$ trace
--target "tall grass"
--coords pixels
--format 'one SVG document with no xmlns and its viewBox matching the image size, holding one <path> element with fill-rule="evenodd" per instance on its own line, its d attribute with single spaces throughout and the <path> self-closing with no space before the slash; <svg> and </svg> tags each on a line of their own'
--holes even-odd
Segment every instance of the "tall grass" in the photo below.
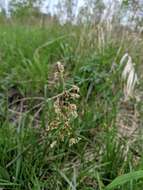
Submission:
<svg viewBox="0 0 143 190">
<path fill-rule="evenodd" d="M 37 26 L 6 25 L 0 27 L 0 36 L 1 40 L 0 45 L 0 108 L 0 187 L 4 189 L 27 190 L 40 190 L 45 189 L 68 190 L 83 190 L 106 189 L 137 190 L 142 189 L 143 185 L 142 178 L 131 177 L 126 173 L 131 173 L 135 171 L 143 169 L 142 146 L 142 79 L 140 69 L 142 66 L 142 57 L 141 50 L 143 46 L 140 35 L 131 31 L 126 28 L 114 27 L 114 25 L 104 23 L 97 26 L 91 26 L 51 25 L 41 30 Z M 122 81 L 123 71 L 125 73 L 126 63 L 121 64 L 123 56 L 127 53 L 132 57 L 132 62 L 136 63 L 132 69 L 138 76 L 139 83 L 135 85 L 136 81 L 128 82 L 128 78 Z M 124 98 L 124 86 L 130 85 L 133 95 L 126 100 Z M 56 63 L 60 61 L 64 67 L 64 76 L 60 78 L 57 72 Z M 68 109 L 69 103 L 76 106 L 76 117 L 72 118 Z M 75 85 L 79 87 L 80 91 L 80 98 L 74 100 L 75 94 L 75 90 L 68 92 Z M 125 136 L 126 128 L 130 131 L 136 125 L 136 135 L 128 133 Z M 62 133 L 65 129 L 67 130 L 63 139 Z M 123 176 L 114 181 L 112 180 L 121 175 Z M 70 132 L 68 130 L 67 122 L 70 126 Z M 52 132 L 50 126 L 55 127 Z M 122 180 L 128 183 L 119 183 Z M 122 127 L 122 133 L 119 132 Z"/>
</svg>

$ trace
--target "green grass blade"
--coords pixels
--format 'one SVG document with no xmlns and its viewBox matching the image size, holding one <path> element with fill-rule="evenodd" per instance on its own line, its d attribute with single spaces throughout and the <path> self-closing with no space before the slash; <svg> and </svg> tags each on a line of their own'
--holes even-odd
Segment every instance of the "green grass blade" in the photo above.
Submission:
<svg viewBox="0 0 143 190">
<path fill-rule="evenodd" d="M 2 187 L 7 186 L 19 186 L 19 184 L 10 182 L 9 181 L 0 179 L 0 187 L 4 186 Z"/>
<path fill-rule="evenodd" d="M 36 49 L 33 56 L 36 63 L 37 60 L 39 60 L 39 51 L 44 48 L 45 48 L 50 45 L 51 45 L 56 42 L 70 36 L 71 35 L 62 35 L 64 36 L 60 36 L 53 40 L 51 40 L 43 44 Z"/>
<path fill-rule="evenodd" d="M 76 190 L 76 188 L 73 184 L 63 172 L 59 170 L 57 170 L 61 176 L 67 183 L 71 188 L 72 190 Z"/>
<path fill-rule="evenodd" d="M 139 171 L 131 172 L 118 177 L 113 180 L 105 189 L 106 190 L 111 190 L 117 187 L 118 186 L 120 186 L 132 180 L 137 180 L 141 178 L 143 178 L 143 170 L 141 170 Z"/>
</svg>

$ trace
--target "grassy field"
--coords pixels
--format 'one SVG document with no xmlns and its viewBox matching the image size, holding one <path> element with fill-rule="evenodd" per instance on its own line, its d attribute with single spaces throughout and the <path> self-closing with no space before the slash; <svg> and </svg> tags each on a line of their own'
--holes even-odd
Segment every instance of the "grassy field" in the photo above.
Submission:
<svg viewBox="0 0 143 190">
<path fill-rule="evenodd" d="M 141 34 L 133 32 L 126 28 L 122 28 L 113 25 L 83 26 L 72 26 L 67 24 L 63 26 L 52 24 L 46 28 L 42 29 L 35 26 L 5 25 L 0 25 L 0 141 L 0 185 L 1 189 L 28 190 L 114 190 L 142 190 L 143 186 L 142 169 L 143 169 L 142 124 L 143 119 L 142 114 L 143 110 L 142 95 L 142 83 L 143 39 Z M 116 177 L 121 176 L 121 179 Z"/>
</svg>

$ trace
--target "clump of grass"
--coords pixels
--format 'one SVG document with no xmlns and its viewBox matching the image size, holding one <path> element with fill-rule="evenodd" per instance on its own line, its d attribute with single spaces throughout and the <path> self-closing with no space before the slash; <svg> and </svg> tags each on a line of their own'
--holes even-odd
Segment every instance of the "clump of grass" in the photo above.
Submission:
<svg viewBox="0 0 143 190">
<path fill-rule="evenodd" d="M 131 133 L 128 137 L 123 135 L 119 135 L 120 122 L 124 119 L 126 124 L 131 126 L 130 120 L 134 121 L 138 114 L 141 115 L 142 105 L 141 100 L 137 103 L 134 92 L 141 89 L 140 84 L 136 85 L 140 78 L 137 74 L 132 60 L 141 65 L 140 51 L 138 47 L 142 48 L 142 43 L 138 42 L 135 52 L 132 47 L 135 39 L 131 31 L 124 32 L 120 27 L 117 29 L 111 24 L 102 23 L 98 26 L 64 26 L 52 25 L 42 30 L 33 25 L 29 27 L 17 25 L 12 27 L 6 26 L 0 29 L 1 33 L 0 58 L 1 65 L 0 74 L 0 151 L 0 187 L 4 189 L 28 190 L 37 189 L 75 189 L 89 190 L 98 189 L 105 189 L 118 176 L 138 170 L 142 170 L 142 133 L 133 137 Z M 131 178 L 126 184 L 120 183 L 116 188 L 130 190 L 137 189 L 141 189 L 143 182 L 142 178 L 136 179 L 136 181 Z M 124 95 L 128 97 L 128 101 L 122 101 Z M 124 83 L 126 89 L 125 94 L 122 87 Z M 127 49 L 129 53 L 122 56 Z M 140 124 L 143 119 L 139 116 Z M 137 119 L 136 126 L 140 126 Z M 124 112 L 120 109 L 125 106 Z M 123 132 L 125 135 L 125 130 L 123 126 Z"/>
</svg>

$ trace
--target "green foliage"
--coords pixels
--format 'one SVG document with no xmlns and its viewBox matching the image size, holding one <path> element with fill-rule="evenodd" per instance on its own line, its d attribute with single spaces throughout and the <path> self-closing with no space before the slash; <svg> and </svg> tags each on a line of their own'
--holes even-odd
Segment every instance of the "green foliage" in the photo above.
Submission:
<svg viewBox="0 0 143 190">
<path fill-rule="evenodd" d="M 40 15 L 39 5 L 43 2 L 40 0 L 35 0 L 37 1 L 33 0 L 35 1 L 31 0 L 27 0 L 21 1 L 20 1 L 15 0 L 11 1 L 9 6 L 10 8 L 11 15 L 12 17 L 16 17 L 18 19 L 26 21 L 24 20 L 28 19 L 33 16 L 34 17 L 38 17 L 36 18 L 40 17 L 41 13 Z"/>
<path fill-rule="evenodd" d="M 142 42 L 135 43 L 132 32 L 128 31 L 128 35 L 124 34 L 121 42 L 121 28 L 113 28 L 113 33 L 106 33 L 106 26 L 103 28 L 105 45 L 100 49 L 98 29 L 86 26 L 75 26 L 68 24 L 62 26 L 54 23 L 41 30 L 36 26 L 30 26 L 13 24 L 12 26 L 0 26 L 0 33 L 1 40 L 0 47 L 0 153 L 0 188 L 20 190 L 37 190 L 41 189 L 58 190 L 102 190 L 106 189 L 135 190 L 141 190 L 143 185 L 142 175 L 143 163 L 142 155 L 143 151 L 142 146 L 142 134 L 132 140 L 119 135 L 117 117 L 120 112 L 121 106 L 127 106 L 123 102 L 123 82 L 121 79 L 122 68 L 119 63 L 121 58 L 126 52 L 127 48 L 134 61 L 138 63 L 137 68 L 140 69 L 142 58 L 141 52 L 142 48 Z M 73 84 L 79 86 L 80 90 L 80 99 L 76 100 L 78 116 L 75 120 L 72 120 L 73 138 L 79 137 L 79 142 L 69 147 L 69 138 L 68 134 L 63 142 L 59 141 L 57 135 L 63 126 L 55 130 L 51 133 L 46 132 L 50 121 L 54 121 L 56 115 L 53 108 L 54 101 L 49 101 L 50 98 L 62 93 L 64 88 L 70 89 Z M 55 75 L 55 64 L 58 60 L 64 65 L 65 73 L 64 79 L 65 85 L 60 85 L 57 80 L 55 86 L 52 86 Z M 137 103 L 133 100 L 132 103 L 136 112 L 142 113 L 142 102 Z M 68 105 L 67 98 L 69 94 L 65 93 L 62 99 L 64 109 Z M 51 148 L 51 144 L 56 138 L 57 144 Z M 130 107 L 124 111 L 127 111 L 127 115 L 131 108 Z M 143 87 L 139 85 L 140 91 Z M 69 99 L 72 103 L 74 99 Z"/>
<path fill-rule="evenodd" d="M 143 178 L 143 172 L 141 169 L 140 171 L 136 171 L 128 173 L 129 174 L 125 174 L 123 175 L 118 177 L 112 181 L 113 182 L 109 184 L 106 188 L 107 190 L 111 190 L 116 188 L 118 186 L 124 185 L 123 184 L 133 180 L 137 180 L 141 178 Z"/>
</svg>

